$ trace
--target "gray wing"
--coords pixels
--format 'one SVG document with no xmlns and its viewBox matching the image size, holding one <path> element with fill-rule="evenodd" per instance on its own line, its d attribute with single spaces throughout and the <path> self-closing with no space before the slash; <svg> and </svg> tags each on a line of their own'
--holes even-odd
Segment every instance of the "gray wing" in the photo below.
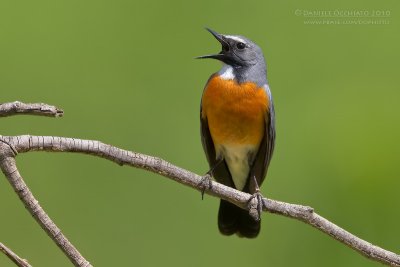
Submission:
<svg viewBox="0 0 400 267">
<path fill-rule="evenodd" d="M 201 138 L 203 149 L 206 155 L 210 168 L 215 165 L 217 161 L 216 158 L 216 154 L 210 131 L 208 127 L 208 124 L 207 119 L 202 118 L 202 108 L 200 108 L 200 118 L 201 134 Z"/>
<path fill-rule="evenodd" d="M 258 185 L 260 186 L 264 180 L 267 173 L 268 167 L 271 160 L 274 149 L 275 143 L 275 115 L 273 102 L 271 97 L 270 102 L 270 106 L 265 117 L 265 132 L 254 162 L 250 173 L 251 177 L 255 175 Z M 249 189 L 250 193 L 254 193 L 254 187 L 251 185 Z M 251 181 L 254 179 L 248 179 Z"/>
</svg>

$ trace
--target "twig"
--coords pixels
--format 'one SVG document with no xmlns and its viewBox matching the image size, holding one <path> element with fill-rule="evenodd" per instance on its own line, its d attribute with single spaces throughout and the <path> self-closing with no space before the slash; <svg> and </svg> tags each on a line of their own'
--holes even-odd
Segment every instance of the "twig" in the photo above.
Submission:
<svg viewBox="0 0 400 267">
<path fill-rule="evenodd" d="M 17 101 L 13 102 L 0 104 L 0 117 L 4 117 L 13 115 L 24 114 L 44 116 L 55 117 L 59 117 L 63 116 L 63 110 L 57 108 L 57 107 L 49 105 L 42 103 L 24 103 Z"/>
<path fill-rule="evenodd" d="M 5 175 L 19 197 L 24 204 L 26 208 L 36 220 L 39 224 L 53 240 L 70 260 L 75 266 L 84 267 L 92 266 L 79 252 L 64 235 L 43 209 L 30 190 L 25 183 L 17 168 L 15 158 L 17 150 L 13 146 L 12 142 L 3 142 L 0 138 L 0 168 Z"/>
<path fill-rule="evenodd" d="M 93 140 L 86 140 L 49 136 L 35 136 L 25 135 L 23 136 L 0 136 L 0 139 L 11 145 L 14 150 L 20 153 L 32 151 L 67 152 L 74 152 L 88 154 L 104 158 L 112 161 L 120 165 L 126 165 L 151 171 L 198 190 L 202 190 L 200 182 L 202 177 L 196 174 L 176 166 L 159 158 L 125 150 Z M 296 219 L 304 222 L 312 226 L 339 241 L 347 245 L 364 256 L 387 265 L 400 266 L 400 256 L 396 254 L 369 243 L 348 232 L 314 212 L 311 207 L 287 203 L 265 198 L 263 199 L 265 206 L 263 210 Z M 244 209 L 249 209 L 248 202 L 251 196 L 248 194 L 223 185 L 213 181 L 211 188 L 207 189 L 206 193 L 226 200 Z M 14 167 L 5 173 L 11 176 L 10 172 L 19 174 L 14 164 Z M 254 208 L 257 203 L 251 203 L 250 208 Z M 17 181 L 9 179 L 12 184 Z M 13 159 L 11 154 L 7 160 Z M 4 162 L 0 165 L 3 169 Z M 7 148 L 0 149 L 1 152 Z M 12 151 L 9 147 L 8 151 Z"/>
<path fill-rule="evenodd" d="M 22 259 L 10 249 L 2 243 L 0 241 L 0 251 L 4 253 L 10 260 L 14 262 L 17 266 L 22 267 L 33 267 L 24 259 Z"/>
</svg>

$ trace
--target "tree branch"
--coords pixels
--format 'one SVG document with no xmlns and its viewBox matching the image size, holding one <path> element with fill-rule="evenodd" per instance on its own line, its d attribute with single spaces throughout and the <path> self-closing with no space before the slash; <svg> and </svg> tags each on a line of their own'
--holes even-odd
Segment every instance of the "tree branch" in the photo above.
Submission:
<svg viewBox="0 0 400 267">
<path fill-rule="evenodd" d="M 2 252 L 19 267 L 33 267 L 24 259 L 22 259 L 10 249 L 2 243 L 0 241 L 0 251 Z"/>
<path fill-rule="evenodd" d="M 75 266 L 91 266 L 68 240 L 40 206 L 23 180 L 16 166 L 15 157 L 18 153 L 23 153 L 32 151 L 71 152 L 82 153 L 104 158 L 121 165 L 127 165 L 156 173 L 198 190 L 202 190 L 201 183 L 202 177 L 196 174 L 176 166 L 159 158 L 125 150 L 93 140 L 87 140 L 49 136 L 0 136 L 0 167 L 14 189 L 28 210 L 53 240 L 68 257 Z M 368 258 L 391 266 L 400 266 L 400 255 L 383 249 L 357 237 L 319 215 L 310 207 L 263 198 L 263 210 L 299 220 L 308 224 L 348 246 Z M 205 193 L 228 201 L 253 213 L 257 207 L 256 199 L 245 193 L 213 181 L 210 188 L 206 189 Z M 27 114 L 58 117 L 63 115 L 63 111 L 47 104 L 26 104 L 19 102 L 0 104 L 0 117 L 21 114 Z"/>
<path fill-rule="evenodd" d="M 0 104 L 0 117 L 12 116 L 13 115 L 23 114 L 36 115 L 54 117 L 59 117 L 63 116 L 63 110 L 57 108 L 57 107 L 41 103 L 24 103 L 17 101 L 13 102 Z"/>
<path fill-rule="evenodd" d="M 66 152 L 72 152 L 88 154 L 107 159 L 121 165 L 126 165 L 150 171 L 161 175 L 200 191 L 202 190 L 200 183 L 202 177 L 189 171 L 173 165 L 170 163 L 159 158 L 125 150 L 98 141 L 48 136 L 35 136 L 26 135 L 22 136 L 0 136 L 0 140 L 4 141 L 3 145 L 8 144 L 8 148 L 0 148 L 0 152 L 6 150 L 21 153 L 33 151 Z M 281 215 L 302 221 L 312 226 L 326 234 L 341 242 L 370 259 L 389 265 L 396 266 L 400 266 L 400 256 L 392 252 L 383 249 L 355 236 L 314 212 L 311 207 L 287 203 L 270 199 L 263 198 L 264 211 Z M 251 195 L 234 189 L 213 181 L 211 188 L 205 190 L 207 194 L 226 200 L 246 210 L 256 209 L 256 200 L 253 198 L 250 204 Z M 8 179 L 18 193 L 20 176 L 15 166 L 14 158 L 14 154 L 6 156 L 7 161 L 11 163 L 11 168 L 6 168 L 7 166 L 2 158 L 0 166 L 7 176 L 14 176 Z M 46 214 L 40 213 L 34 210 L 30 211 L 31 213 L 38 217 Z M 29 211 L 31 205 L 26 205 Z M 38 218 L 39 221 L 43 220 Z"/>
</svg>

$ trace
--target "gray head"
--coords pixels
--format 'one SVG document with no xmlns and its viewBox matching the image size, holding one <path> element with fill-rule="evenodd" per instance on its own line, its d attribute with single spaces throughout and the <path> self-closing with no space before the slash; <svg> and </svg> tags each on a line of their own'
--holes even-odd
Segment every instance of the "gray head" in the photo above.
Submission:
<svg viewBox="0 0 400 267">
<path fill-rule="evenodd" d="M 220 34 L 208 28 L 205 28 L 222 44 L 222 51 L 218 54 L 214 54 L 197 57 L 198 59 L 211 58 L 216 59 L 221 61 L 232 68 L 233 78 L 239 82 L 245 82 L 249 81 L 257 83 L 259 86 L 263 86 L 267 83 L 266 76 L 266 67 L 264 57 L 261 48 L 253 42 L 245 37 L 237 35 L 228 35 Z"/>
</svg>

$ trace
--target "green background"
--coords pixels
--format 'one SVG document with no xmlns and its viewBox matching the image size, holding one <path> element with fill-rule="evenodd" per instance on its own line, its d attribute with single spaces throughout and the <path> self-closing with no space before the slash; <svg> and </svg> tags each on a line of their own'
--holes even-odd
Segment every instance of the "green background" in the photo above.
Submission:
<svg viewBox="0 0 400 267">
<path fill-rule="evenodd" d="M 199 104 L 203 87 L 209 76 L 220 68 L 220 63 L 211 60 L 195 61 L 196 56 L 220 51 L 219 44 L 202 27 L 207 26 L 223 33 L 244 35 L 257 42 L 263 49 L 268 65 L 268 77 L 275 101 L 277 121 L 277 143 L 269 174 L 262 188 L 263 195 L 279 200 L 312 206 L 323 216 L 368 241 L 399 253 L 400 123 L 399 26 L 400 2 L 396 0 L 380 1 L 272 1 L 88 1 L 19 1 L 3 0 L 0 4 L 0 102 L 19 101 L 50 103 L 65 109 L 65 116 L 59 119 L 20 116 L 1 119 L 0 135 L 51 135 L 100 140 L 126 149 L 158 156 L 201 175 L 208 169 L 199 138 Z M 261 235 L 254 240 L 220 236 L 216 222 L 219 199 L 207 196 L 203 202 L 198 192 L 157 175 L 127 167 L 121 167 L 105 160 L 83 155 L 33 152 L 19 155 L 17 159 L 21 173 L 42 205 L 71 241 L 94 266 L 380 266 L 304 223 L 276 215 L 264 214 Z M 0 179 L 0 240 L 36 266 L 72 266 L 31 217 L 5 179 Z M 303 17 L 304 12 L 313 10 L 390 11 L 386 24 L 307 25 L 304 21 L 324 21 L 319 17 Z M 14 266 L 4 255 L 0 255 L 0 266 Z M 327 18 L 343 21 L 360 18 Z M 380 19 L 362 16 L 363 21 Z"/>
</svg>

